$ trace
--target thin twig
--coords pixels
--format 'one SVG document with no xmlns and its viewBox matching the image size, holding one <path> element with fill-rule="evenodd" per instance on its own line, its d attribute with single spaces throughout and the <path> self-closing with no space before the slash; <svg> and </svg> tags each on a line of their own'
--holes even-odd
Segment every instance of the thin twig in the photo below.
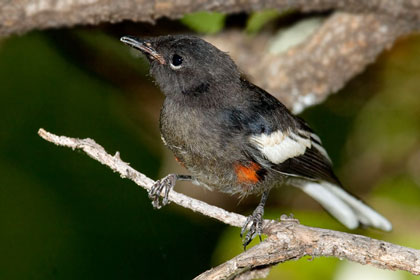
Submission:
<svg viewBox="0 0 420 280">
<path fill-rule="evenodd" d="M 267 268 L 278 263 L 307 256 L 329 256 L 347 259 L 362 264 L 368 264 L 385 269 L 398 270 L 404 270 L 416 275 L 420 275 L 420 251 L 386 242 L 358 235 L 324 229 L 308 227 L 299 224 L 297 220 L 286 218 L 282 218 L 281 222 L 270 220 L 265 220 L 264 233 L 268 236 L 264 241 L 230 260 L 200 275 L 195 279 L 230 279 L 240 275 L 247 276 L 242 279 L 250 279 L 253 275 L 261 277 L 267 274 Z M 122 178 L 128 178 L 148 191 L 155 182 L 134 169 L 121 159 L 118 152 L 113 156 L 107 153 L 104 148 L 91 139 L 80 139 L 54 135 L 40 128 L 38 134 L 44 139 L 59 146 L 82 150 L 92 158 L 109 167 L 115 172 L 119 173 Z M 181 206 L 202 214 L 216 219 L 226 224 L 241 228 L 246 219 L 244 216 L 224 210 L 176 192 L 172 190 L 169 195 L 169 200 Z"/>
<path fill-rule="evenodd" d="M 109 167 L 115 172 L 119 173 L 122 178 L 130 179 L 138 185 L 149 191 L 155 182 L 143 174 L 130 167 L 128 163 L 124 162 L 120 157 L 118 152 L 113 156 L 107 153 L 102 146 L 98 145 L 94 140 L 88 138 L 86 139 L 80 139 L 63 136 L 58 136 L 48 132 L 41 128 L 38 133 L 42 138 L 59 146 L 69 147 L 70 148 L 83 150 L 87 155 L 105 165 Z M 191 198 L 172 190 L 169 194 L 169 201 L 173 202 L 183 207 L 213 218 L 218 220 L 226 224 L 237 227 L 241 227 L 245 223 L 246 219 L 244 216 L 226 211 L 220 208 L 212 206 L 202 201 Z"/>
</svg>

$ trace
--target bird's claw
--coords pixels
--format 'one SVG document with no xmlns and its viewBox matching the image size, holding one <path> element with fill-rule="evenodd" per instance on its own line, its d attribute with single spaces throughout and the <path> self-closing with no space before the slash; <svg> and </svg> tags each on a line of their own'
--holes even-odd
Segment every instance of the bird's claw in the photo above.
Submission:
<svg viewBox="0 0 420 280">
<path fill-rule="evenodd" d="M 159 209 L 163 206 L 167 205 L 169 202 L 168 198 L 169 192 L 174 186 L 176 182 L 177 178 L 177 174 L 170 174 L 165 177 L 155 182 L 155 183 L 150 190 L 148 194 L 149 198 L 152 200 L 152 204 L 154 208 Z M 162 198 L 161 199 L 162 193 L 163 192 L 164 192 Z"/>
<path fill-rule="evenodd" d="M 248 216 L 247 220 L 246 221 L 241 230 L 240 237 L 242 238 L 246 232 L 246 234 L 242 241 L 243 242 L 244 250 L 246 250 L 246 246 L 258 235 L 261 242 L 262 241 L 261 234 L 262 234 L 263 224 L 263 220 L 264 208 L 260 206 L 258 206 L 254 211 L 252 215 Z"/>
</svg>

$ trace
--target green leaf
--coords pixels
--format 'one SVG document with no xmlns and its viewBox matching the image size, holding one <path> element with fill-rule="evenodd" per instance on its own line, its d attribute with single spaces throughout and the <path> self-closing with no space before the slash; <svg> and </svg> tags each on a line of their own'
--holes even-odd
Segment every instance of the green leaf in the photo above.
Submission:
<svg viewBox="0 0 420 280">
<path fill-rule="evenodd" d="M 211 34 L 216 33 L 223 29 L 225 22 L 226 15 L 220 13 L 212 12 L 195 12 L 197 13 L 186 14 L 181 20 L 182 23 L 187 26 L 191 29 L 197 32 L 202 33 L 206 33 Z"/>
<path fill-rule="evenodd" d="M 280 17 L 282 14 L 278 11 L 274 9 L 270 9 L 264 11 L 256 12 L 251 14 L 247 21 L 246 28 L 246 32 L 249 33 L 254 34 L 256 33 L 264 26 L 269 22 Z"/>
</svg>

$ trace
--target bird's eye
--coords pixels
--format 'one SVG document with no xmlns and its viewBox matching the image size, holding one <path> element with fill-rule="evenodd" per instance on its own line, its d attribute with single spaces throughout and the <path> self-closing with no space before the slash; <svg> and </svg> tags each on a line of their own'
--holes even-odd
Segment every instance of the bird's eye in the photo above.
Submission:
<svg viewBox="0 0 420 280">
<path fill-rule="evenodd" d="M 178 69 L 180 69 L 183 61 L 183 58 L 180 56 L 176 54 L 174 54 L 172 58 L 172 60 L 170 64 L 170 67 L 175 70 Z"/>
</svg>

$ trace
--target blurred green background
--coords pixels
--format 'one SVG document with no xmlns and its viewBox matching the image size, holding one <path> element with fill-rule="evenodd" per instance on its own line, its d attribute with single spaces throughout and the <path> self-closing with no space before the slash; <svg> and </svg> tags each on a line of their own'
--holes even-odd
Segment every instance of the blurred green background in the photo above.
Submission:
<svg viewBox="0 0 420 280">
<path fill-rule="evenodd" d="M 167 152 L 160 142 L 157 119 L 163 97 L 147 74 L 148 66 L 143 58 L 137 58 L 131 50 L 119 42 L 119 36 L 130 34 L 146 36 L 183 32 L 213 33 L 232 27 L 241 28 L 251 36 L 257 32 L 278 28 L 282 16 L 272 11 L 250 15 L 192 14 L 179 21 L 160 20 L 156 25 L 126 23 L 35 32 L 0 40 L 0 106 L 2 114 L 0 120 L 0 279 L 189 279 L 242 251 L 238 230 L 172 205 L 157 211 L 153 210 L 145 191 L 79 152 L 54 146 L 37 136 L 37 130 L 42 127 L 53 133 L 81 138 L 89 137 L 94 139 L 111 153 L 120 152 L 122 158 L 138 170 L 155 179 L 159 178 L 171 165 Z M 335 164 L 336 172 L 346 186 L 391 220 L 394 226 L 392 234 L 361 228 L 354 232 L 420 249 L 420 36 L 411 36 L 398 41 L 392 49 L 382 54 L 378 61 L 323 104 L 306 110 L 302 115 L 320 135 Z M 407 273 L 382 271 L 329 258 L 315 258 L 279 264 L 267 279 L 415 279 Z M 347 231 L 308 197 L 293 188 L 280 188 L 271 195 L 265 217 L 277 218 L 284 213 L 293 213 L 303 224 Z M 240 203 L 226 195 L 216 196 L 218 205 L 248 215 L 259 201 L 252 197 Z"/>
</svg>

